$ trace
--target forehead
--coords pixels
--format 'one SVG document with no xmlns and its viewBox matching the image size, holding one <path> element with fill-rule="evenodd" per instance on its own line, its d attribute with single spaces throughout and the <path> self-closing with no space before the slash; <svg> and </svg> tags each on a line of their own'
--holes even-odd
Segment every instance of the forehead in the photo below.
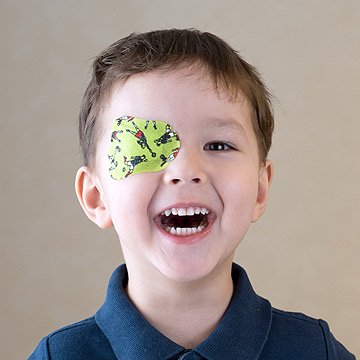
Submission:
<svg viewBox="0 0 360 360">
<path fill-rule="evenodd" d="M 206 123 L 208 126 L 212 119 L 223 119 L 222 121 L 215 121 L 214 125 L 226 125 L 225 119 L 232 119 L 236 122 L 244 123 L 252 127 L 249 105 L 244 95 L 240 91 L 235 100 L 231 98 L 229 92 L 221 87 L 216 88 L 214 81 L 204 70 L 199 69 L 195 71 L 188 69 L 180 69 L 165 72 L 155 71 L 143 74 L 133 75 L 124 82 L 116 83 L 113 87 L 107 100 L 104 104 L 101 118 L 105 128 L 109 128 L 111 121 L 116 118 L 123 115 L 131 115 L 146 119 L 153 119 L 162 120 L 170 123 L 174 122 L 191 123 L 192 125 Z"/>
</svg>

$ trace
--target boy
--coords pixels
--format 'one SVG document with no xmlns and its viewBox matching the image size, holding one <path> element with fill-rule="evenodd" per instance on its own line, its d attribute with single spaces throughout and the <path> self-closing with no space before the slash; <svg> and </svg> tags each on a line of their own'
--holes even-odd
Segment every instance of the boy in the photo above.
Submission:
<svg viewBox="0 0 360 360">
<path fill-rule="evenodd" d="M 285 312 L 272 308 L 269 302 L 255 294 L 244 270 L 233 262 L 234 252 L 251 224 L 259 219 L 265 210 L 273 172 L 272 162 L 267 159 L 274 125 L 269 94 L 255 69 L 243 60 L 225 43 L 214 35 L 193 30 L 163 30 L 140 34 L 132 34 L 112 45 L 95 59 L 92 78 L 84 97 L 80 114 L 79 131 L 84 164 L 76 174 L 76 193 L 86 216 L 101 228 L 114 227 L 119 237 L 126 264 L 119 266 L 111 277 L 105 303 L 92 317 L 54 332 L 42 340 L 29 359 L 155 359 L 262 359 L 355 359 L 333 336 L 325 321 L 312 319 L 302 314 Z"/>
</svg>

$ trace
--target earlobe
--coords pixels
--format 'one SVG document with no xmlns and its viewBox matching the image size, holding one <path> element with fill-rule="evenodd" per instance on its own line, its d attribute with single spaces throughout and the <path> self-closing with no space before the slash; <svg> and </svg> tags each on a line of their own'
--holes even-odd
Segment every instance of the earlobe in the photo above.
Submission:
<svg viewBox="0 0 360 360">
<path fill-rule="evenodd" d="M 112 222 L 111 217 L 107 208 L 102 199 L 101 188 L 96 182 L 95 176 L 91 170 L 87 166 L 83 166 L 77 170 L 75 181 L 75 188 L 76 194 L 81 206 L 88 218 L 101 228 L 104 229 L 112 226 Z"/>
<path fill-rule="evenodd" d="M 266 160 L 265 164 L 261 169 L 259 175 L 257 200 L 254 213 L 253 215 L 252 222 L 256 222 L 262 215 L 265 211 L 268 199 L 269 194 L 269 190 L 273 177 L 274 171 L 272 162 L 270 160 Z"/>
</svg>

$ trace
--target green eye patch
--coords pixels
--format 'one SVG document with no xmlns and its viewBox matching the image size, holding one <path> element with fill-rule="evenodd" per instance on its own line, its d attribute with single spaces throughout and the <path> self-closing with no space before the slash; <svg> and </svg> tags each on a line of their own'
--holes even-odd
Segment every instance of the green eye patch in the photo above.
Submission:
<svg viewBox="0 0 360 360">
<path fill-rule="evenodd" d="M 120 180 L 129 176 L 145 172 L 157 172 L 162 170 L 168 166 L 170 161 L 175 159 L 180 149 L 180 141 L 177 134 L 170 125 L 162 121 L 154 120 L 146 120 L 130 116 L 123 116 L 112 122 L 112 130 L 109 149 L 108 148 L 109 171 L 112 178 L 116 180 Z"/>
</svg>

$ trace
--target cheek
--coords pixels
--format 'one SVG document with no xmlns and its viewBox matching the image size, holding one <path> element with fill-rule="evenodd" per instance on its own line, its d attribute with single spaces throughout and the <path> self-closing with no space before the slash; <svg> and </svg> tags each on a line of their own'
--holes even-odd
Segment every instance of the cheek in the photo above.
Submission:
<svg viewBox="0 0 360 360">
<path fill-rule="evenodd" d="M 122 234 L 130 235 L 138 231 L 146 231 L 149 222 L 148 211 L 151 200 L 156 189 L 156 184 L 152 176 L 148 174 L 138 174 L 122 180 L 109 179 L 109 188 L 108 195 L 110 195 L 109 202 L 109 207 L 114 226 L 120 238 Z"/>
<path fill-rule="evenodd" d="M 256 203 L 258 188 L 258 180 L 256 175 L 252 171 L 248 172 L 239 169 L 237 172 L 234 172 L 233 176 L 227 178 L 227 181 L 223 181 L 221 184 L 221 190 L 219 190 L 224 204 L 224 223 L 226 220 L 226 225 L 232 227 L 244 227 L 247 223 L 251 223 L 251 219 Z"/>
</svg>

